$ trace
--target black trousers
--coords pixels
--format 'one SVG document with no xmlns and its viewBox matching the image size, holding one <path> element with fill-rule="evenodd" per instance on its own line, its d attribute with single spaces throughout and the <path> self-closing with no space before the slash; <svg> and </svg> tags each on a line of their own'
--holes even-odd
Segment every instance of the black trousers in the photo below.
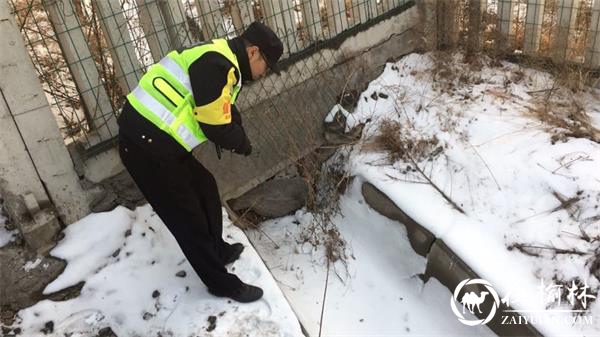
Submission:
<svg viewBox="0 0 600 337">
<path fill-rule="evenodd" d="M 122 130 L 119 139 L 121 160 L 154 210 L 174 236 L 188 261 L 208 288 L 220 291 L 238 289 L 242 284 L 238 277 L 227 272 L 222 261 L 222 253 L 227 245 L 222 238 L 222 212 L 218 189 L 214 178 L 210 172 L 204 167 L 189 153 L 172 156 L 161 154 L 162 151 L 154 151 L 154 144 L 136 135 L 128 135 Z M 157 143 L 162 140 L 154 139 Z"/>
</svg>

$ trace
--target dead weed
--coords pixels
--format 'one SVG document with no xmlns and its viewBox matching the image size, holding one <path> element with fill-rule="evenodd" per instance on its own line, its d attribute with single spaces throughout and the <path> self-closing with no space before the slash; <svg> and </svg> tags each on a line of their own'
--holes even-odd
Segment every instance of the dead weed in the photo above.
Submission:
<svg viewBox="0 0 600 337">
<path fill-rule="evenodd" d="M 402 124 L 398 121 L 387 119 L 382 121 L 379 129 L 379 133 L 375 136 L 372 142 L 368 142 L 363 145 L 363 149 L 387 152 L 389 161 L 392 163 L 402 160 L 408 162 L 412 161 L 419 162 L 425 160 L 433 159 L 444 150 L 436 136 L 424 138 L 416 138 L 407 132 L 403 132 Z"/>
</svg>

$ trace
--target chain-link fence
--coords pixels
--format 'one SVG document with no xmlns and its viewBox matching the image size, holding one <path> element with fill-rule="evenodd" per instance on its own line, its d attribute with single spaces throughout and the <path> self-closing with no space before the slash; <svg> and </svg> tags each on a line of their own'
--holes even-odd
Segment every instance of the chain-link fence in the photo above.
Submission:
<svg viewBox="0 0 600 337">
<path fill-rule="evenodd" d="M 342 34 L 373 21 L 411 1 L 404 0 L 149 0 L 8 0 L 12 7 L 48 99 L 67 143 L 78 142 L 89 156 L 113 145 L 118 131 L 116 118 L 127 93 L 136 86 L 138 80 L 147 68 L 171 50 L 214 38 L 238 36 L 252 21 L 259 20 L 273 28 L 284 43 L 284 54 L 282 60 L 289 60 L 320 48 L 325 42 L 341 38 Z M 248 106 L 266 99 L 274 88 L 286 90 L 285 80 L 275 78 L 264 82 L 261 88 L 253 90 L 255 95 L 244 95 Z M 303 78 L 308 78 L 325 69 L 305 62 L 301 69 L 293 69 Z M 322 59 L 315 62 L 333 64 L 333 59 Z"/>
</svg>

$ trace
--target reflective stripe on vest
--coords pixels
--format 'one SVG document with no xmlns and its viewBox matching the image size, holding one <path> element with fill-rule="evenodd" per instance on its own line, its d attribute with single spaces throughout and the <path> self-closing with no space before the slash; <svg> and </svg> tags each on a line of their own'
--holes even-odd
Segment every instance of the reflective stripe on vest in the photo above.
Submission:
<svg viewBox="0 0 600 337">
<path fill-rule="evenodd" d="M 176 116 L 142 88 L 138 86 L 131 93 L 140 103 L 144 104 L 146 108 L 153 112 L 162 121 L 167 125 L 171 126 L 176 119 Z M 176 133 L 187 146 L 192 149 L 201 143 L 182 123 L 174 130 Z"/>
<path fill-rule="evenodd" d="M 231 94 L 231 104 L 234 104 L 241 87 L 241 73 L 237 59 L 224 39 L 217 39 L 210 43 L 187 49 L 181 52 L 173 51 L 166 56 L 157 64 L 153 65 L 143 77 L 138 85 L 127 97 L 131 105 L 143 116 L 172 137 L 188 151 L 207 140 L 193 114 L 195 103 L 190 80 L 187 69 L 183 69 L 181 64 L 190 65 L 207 52 L 212 51 L 217 52 L 226 57 L 234 66 L 240 77 Z"/>
<path fill-rule="evenodd" d="M 168 71 L 190 92 L 192 92 L 192 89 L 189 76 L 178 64 L 167 55 L 167 56 L 162 59 L 159 63 Z"/>
</svg>

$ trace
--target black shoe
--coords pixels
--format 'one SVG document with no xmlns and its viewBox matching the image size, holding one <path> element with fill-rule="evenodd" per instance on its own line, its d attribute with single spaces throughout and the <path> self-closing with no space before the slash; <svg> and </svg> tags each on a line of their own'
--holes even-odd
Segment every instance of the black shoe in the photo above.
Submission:
<svg viewBox="0 0 600 337">
<path fill-rule="evenodd" d="M 231 291 L 213 290 L 209 288 L 208 292 L 215 296 L 220 297 L 227 297 L 239 302 L 244 303 L 254 302 L 259 299 L 263 296 L 263 290 L 258 287 L 242 283 L 242 286 L 235 290 Z"/>
<path fill-rule="evenodd" d="M 224 264 L 226 265 L 232 263 L 237 260 L 240 256 L 244 248 L 243 244 L 239 243 L 236 243 L 232 245 L 228 245 L 226 249 L 224 251 L 222 259 Z"/>
</svg>

